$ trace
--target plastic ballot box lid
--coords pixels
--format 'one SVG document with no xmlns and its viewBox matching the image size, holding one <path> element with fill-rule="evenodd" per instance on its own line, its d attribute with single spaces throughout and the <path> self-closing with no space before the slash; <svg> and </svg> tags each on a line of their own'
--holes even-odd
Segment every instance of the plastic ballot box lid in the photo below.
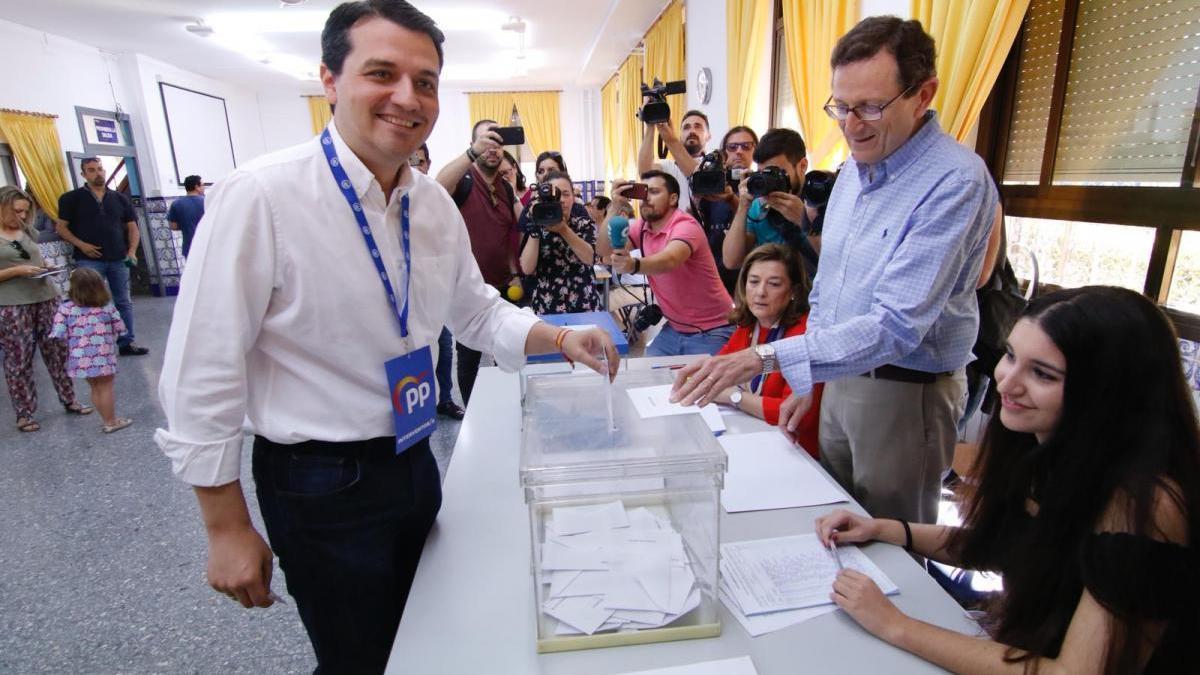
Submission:
<svg viewBox="0 0 1200 675">
<path fill-rule="evenodd" d="M 727 464 L 726 454 L 701 416 L 695 413 L 642 418 L 626 390 L 668 385 L 673 381 L 673 370 L 622 370 L 610 386 L 598 373 L 529 375 L 523 402 L 520 474 L 527 500 L 534 498 L 530 490 L 543 486 L 589 482 L 688 475 L 711 474 L 719 490 Z M 613 426 L 609 425 L 608 387 L 611 386 Z"/>
</svg>

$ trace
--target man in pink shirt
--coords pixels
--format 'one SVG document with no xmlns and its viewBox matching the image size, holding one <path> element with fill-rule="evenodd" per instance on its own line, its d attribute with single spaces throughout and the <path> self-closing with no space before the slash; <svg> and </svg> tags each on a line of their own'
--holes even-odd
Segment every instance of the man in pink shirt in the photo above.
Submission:
<svg viewBox="0 0 1200 675">
<path fill-rule="evenodd" d="M 596 248 L 602 256 L 610 253 L 614 273 L 646 274 L 651 288 L 667 322 L 646 350 L 646 356 L 660 356 L 690 354 L 714 354 L 727 342 L 734 330 L 728 318 L 733 302 L 722 283 L 704 231 L 697 221 L 679 206 L 680 185 L 673 175 L 657 170 L 642 173 L 642 180 L 647 186 L 647 197 L 640 205 L 641 218 L 633 221 L 625 247 L 613 250 L 607 223 L 600 230 Z M 628 183 L 616 182 L 607 217 L 617 216 L 628 199 L 622 194 Z M 632 258 L 629 252 L 630 247 L 641 249 L 642 258 Z"/>
</svg>

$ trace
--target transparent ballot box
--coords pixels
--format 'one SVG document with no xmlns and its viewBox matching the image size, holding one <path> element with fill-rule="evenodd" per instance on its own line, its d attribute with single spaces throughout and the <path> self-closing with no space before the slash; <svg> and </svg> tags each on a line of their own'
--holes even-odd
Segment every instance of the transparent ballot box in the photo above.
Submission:
<svg viewBox="0 0 1200 675">
<path fill-rule="evenodd" d="M 561 374 L 529 375 L 524 384 L 520 478 L 529 508 L 538 652 L 550 652 L 717 636 L 721 631 L 718 607 L 719 499 L 728 459 L 707 425 L 698 413 L 642 418 L 626 390 L 671 384 L 672 374 L 668 370 L 622 371 L 611 386 L 613 424 L 609 426 L 608 386 L 600 375 Z"/>
</svg>

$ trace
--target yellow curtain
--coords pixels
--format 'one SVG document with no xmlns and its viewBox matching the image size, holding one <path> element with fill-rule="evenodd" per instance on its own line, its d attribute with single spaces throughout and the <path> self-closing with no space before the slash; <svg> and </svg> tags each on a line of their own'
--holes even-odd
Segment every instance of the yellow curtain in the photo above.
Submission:
<svg viewBox="0 0 1200 675">
<path fill-rule="evenodd" d="M 49 115 L 11 111 L 0 111 L 0 130 L 11 147 L 16 162 L 27 177 L 35 197 L 43 210 L 52 218 L 58 218 L 58 197 L 69 190 L 66 178 L 66 166 L 56 127 L 55 118 Z"/>
<path fill-rule="evenodd" d="M 726 5 L 728 96 L 729 127 L 753 124 L 762 101 L 759 82 L 764 62 L 764 43 L 773 33 L 771 26 L 772 1 L 767 0 L 727 0 Z"/>
<path fill-rule="evenodd" d="M 499 126 L 509 126 L 512 117 L 513 97 L 512 92 L 476 92 L 468 94 L 468 103 L 471 122 L 472 126 L 481 120 L 488 119 L 496 121 Z"/>
<path fill-rule="evenodd" d="M 802 133 L 807 146 L 810 169 L 832 169 L 846 158 L 847 149 L 839 127 L 822 109 L 830 94 L 831 79 L 830 58 L 837 40 L 854 26 L 860 13 L 858 0 L 782 0 L 785 44 L 791 83 Z"/>
<path fill-rule="evenodd" d="M 619 77 L 614 75 L 601 89 L 602 134 L 605 159 L 605 174 L 606 186 L 619 176 L 619 159 L 620 149 L 618 92 L 619 86 Z"/>
<path fill-rule="evenodd" d="M 643 41 L 645 49 L 644 78 L 649 85 L 655 77 L 664 82 L 686 80 L 685 49 L 685 39 L 683 17 L 683 8 L 681 0 L 674 0 L 662 14 L 656 23 L 646 34 Z M 667 98 L 671 111 L 671 125 L 676 126 L 686 109 L 686 95 L 678 94 Z"/>
<path fill-rule="evenodd" d="M 332 113 L 329 102 L 323 94 L 319 96 L 306 96 L 314 135 L 315 134 L 320 134 L 332 117 Z"/>
<path fill-rule="evenodd" d="M 643 76 L 643 57 L 632 53 L 623 64 L 618 72 L 618 141 L 619 145 L 618 160 L 615 164 L 618 178 L 637 178 L 637 152 L 642 136 L 642 124 L 636 114 L 642 103 L 640 87 Z"/>
<path fill-rule="evenodd" d="M 514 92 L 512 96 L 525 130 L 527 141 L 535 155 L 548 150 L 561 150 L 560 108 L 559 103 L 560 93 L 556 91 L 551 92 L 543 91 L 541 92 Z"/>
<path fill-rule="evenodd" d="M 912 0 L 912 17 L 919 20 L 937 44 L 937 69 L 939 85 L 932 107 L 937 111 L 942 127 L 960 142 L 964 140 L 975 123 L 1014 42 L 1030 0 Z"/>
</svg>

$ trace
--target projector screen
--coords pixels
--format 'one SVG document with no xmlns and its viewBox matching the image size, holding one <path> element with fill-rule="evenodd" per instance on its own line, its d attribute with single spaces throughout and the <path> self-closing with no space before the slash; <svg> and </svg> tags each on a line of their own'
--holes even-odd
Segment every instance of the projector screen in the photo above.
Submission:
<svg viewBox="0 0 1200 675">
<path fill-rule="evenodd" d="M 211 183 L 231 173 L 236 166 L 225 99 L 160 81 L 160 89 L 169 135 L 177 183 L 182 187 L 185 176 L 199 174 L 205 183 Z"/>
</svg>

